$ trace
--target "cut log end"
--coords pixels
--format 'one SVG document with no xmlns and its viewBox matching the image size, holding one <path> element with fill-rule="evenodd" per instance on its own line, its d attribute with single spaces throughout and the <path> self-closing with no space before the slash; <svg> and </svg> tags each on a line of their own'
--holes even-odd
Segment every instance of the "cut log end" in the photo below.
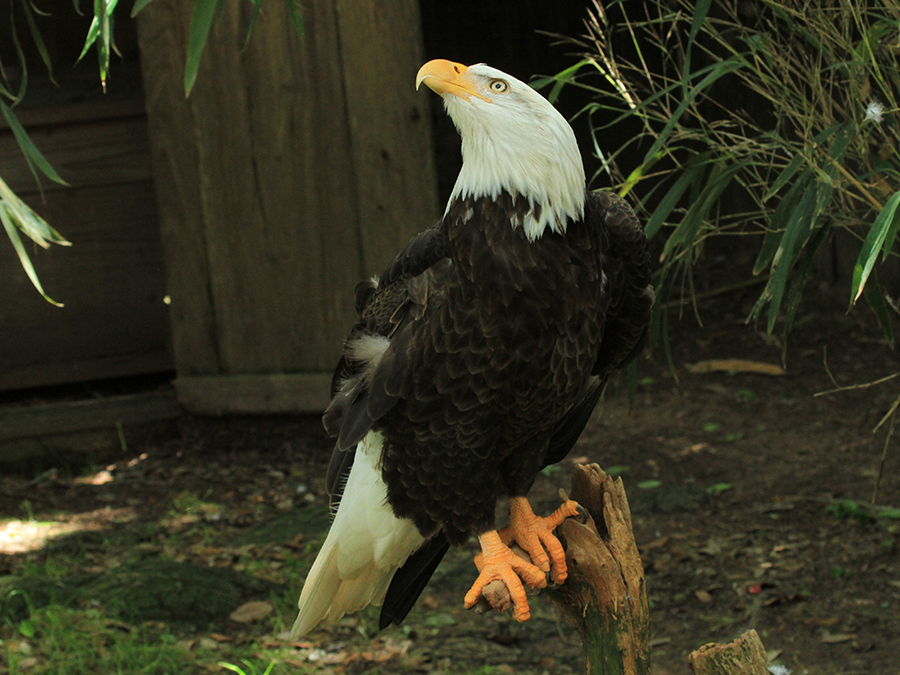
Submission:
<svg viewBox="0 0 900 675">
<path fill-rule="evenodd" d="M 706 644 L 690 654 L 689 661 L 694 675 L 768 675 L 768 662 L 765 649 L 756 631 L 751 629 L 739 638 L 728 644 Z"/>
</svg>

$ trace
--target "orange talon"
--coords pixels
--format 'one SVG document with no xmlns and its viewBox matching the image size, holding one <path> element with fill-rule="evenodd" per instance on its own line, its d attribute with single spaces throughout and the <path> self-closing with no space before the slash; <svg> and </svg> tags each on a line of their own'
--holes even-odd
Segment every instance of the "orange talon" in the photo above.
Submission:
<svg viewBox="0 0 900 675">
<path fill-rule="evenodd" d="M 539 588 L 546 585 L 544 574 L 533 565 L 515 555 L 501 540 L 497 531 L 493 530 L 478 536 L 483 552 L 477 556 L 475 562 L 481 572 L 464 599 L 466 609 L 474 606 L 486 585 L 492 581 L 500 580 L 506 585 L 513 603 L 513 616 L 517 621 L 522 622 L 530 618 L 530 611 L 522 581 L 532 588 Z"/>
<path fill-rule="evenodd" d="M 550 571 L 554 583 L 563 583 L 567 577 L 567 569 L 565 553 L 559 539 L 551 532 L 567 518 L 578 514 L 578 504 L 572 500 L 567 500 L 550 516 L 542 518 L 535 515 L 526 497 L 511 497 L 509 501 L 510 505 L 510 525 L 500 531 L 501 540 L 508 545 L 514 541 L 529 554 L 535 565 L 545 572 Z"/>
</svg>

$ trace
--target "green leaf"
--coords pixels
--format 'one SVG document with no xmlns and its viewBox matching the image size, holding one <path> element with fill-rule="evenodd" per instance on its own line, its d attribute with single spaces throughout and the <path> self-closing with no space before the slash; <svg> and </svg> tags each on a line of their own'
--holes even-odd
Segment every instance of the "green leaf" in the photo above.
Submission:
<svg viewBox="0 0 900 675">
<path fill-rule="evenodd" d="M 14 223 L 20 229 L 31 239 L 43 248 L 47 248 L 52 243 L 57 243 L 63 245 L 71 245 L 60 234 L 40 217 L 11 190 L 5 182 L 0 179 L 0 202 L 7 210 Z"/>
<path fill-rule="evenodd" d="M 809 164 L 808 157 L 801 152 L 797 152 L 791 160 L 787 167 L 781 172 L 772 185 L 763 197 L 762 201 L 766 202 L 780 190 L 796 173 L 804 164 Z M 813 147 L 817 147 L 827 141 L 832 135 L 845 127 L 845 124 L 835 124 L 816 135 L 813 139 Z"/>
<path fill-rule="evenodd" d="M 40 56 L 45 65 L 51 82 L 55 85 L 57 84 L 53 76 L 52 61 L 41 34 L 35 22 L 31 7 L 28 0 L 23 0 L 22 5 L 26 18 L 34 43 L 38 50 Z"/>
<path fill-rule="evenodd" d="M 694 9 L 691 27 L 686 48 L 684 54 L 684 64 L 682 74 L 682 81 L 684 85 L 684 91 L 686 96 L 687 90 L 687 83 L 690 78 L 692 47 L 707 17 L 711 4 L 711 0 L 697 0 Z"/>
<path fill-rule="evenodd" d="M 100 0 L 95 0 L 94 7 L 95 14 L 88 32 L 85 43 L 79 56 L 76 60 L 76 64 L 82 59 L 100 36 L 103 29 L 102 23 L 106 25 L 107 37 L 108 35 L 108 19 L 116 7 L 118 0 L 109 0 L 105 3 Z"/>
<path fill-rule="evenodd" d="M 43 297 L 50 303 L 61 308 L 63 305 L 51 299 L 44 291 L 25 248 L 20 238 L 17 230 L 7 209 L 8 204 L 5 202 L 0 202 L 0 219 L 8 235 L 19 258 L 21 265 L 34 286 Z"/>
<path fill-rule="evenodd" d="M 188 40 L 188 52 L 184 77 L 185 97 L 189 96 L 196 80 L 200 61 L 215 16 L 222 0 L 196 0 L 190 24 Z"/>
<path fill-rule="evenodd" d="M 795 174 L 804 164 L 806 159 L 804 155 L 798 152 L 792 159 L 788 165 L 779 175 L 762 198 L 763 203 L 767 201 L 779 191 Z"/>
<path fill-rule="evenodd" d="M 39 186 L 40 180 L 35 168 L 39 169 L 45 176 L 57 183 L 68 186 L 67 182 L 62 179 L 34 144 L 9 107 L 0 99 L 0 109 L 14 135 Z"/>
<path fill-rule="evenodd" d="M 291 16 L 295 31 L 299 37 L 303 38 L 305 34 L 304 27 L 300 5 L 296 0 L 287 0 Z"/>
<path fill-rule="evenodd" d="M 21 101 L 27 89 L 28 79 L 28 64 L 18 36 L 14 14 L 14 3 L 10 3 L 10 31 L 19 64 L 21 68 L 21 79 L 18 93 L 13 97 L 13 104 L 17 103 Z"/>
<path fill-rule="evenodd" d="M 705 167 L 701 164 L 697 164 L 684 170 L 654 210 L 646 224 L 645 231 L 648 238 L 652 238 L 657 233 L 676 206 L 689 185 L 693 183 Z"/>
<path fill-rule="evenodd" d="M 98 26 L 99 38 L 96 42 L 98 55 L 98 61 L 101 83 L 105 92 L 105 87 L 108 71 L 110 55 L 111 33 L 111 14 L 118 0 L 109 0 L 108 4 L 105 0 L 95 0 L 94 4 L 95 10 L 95 20 Z"/>
<path fill-rule="evenodd" d="M 897 235 L 897 229 L 900 223 L 897 213 L 900 206 L 900 190 L 891 196 L 876 218 L 864 242 L 854 267 L 852 280 L 851 295 L 851 305 L 855 304 L 862 293 L 879 253 L 883 251 L 886 256 L 890 252 Z"/>
<path fill-rule="evenodd" d="M 640 489 L 654 489 L 658 487 L 662 484 L 660 480 L 648 480 L 637 483 L 637 487 Z"/>
<path fill-rule="evenodd" d="M 713 206 L 736 174 L 743 168 L 740 164 L 736 164 L 723 170 L 719 164 L 713 164 L 706 183 L 697 199 L 693 200 L 692 205 L 666 243 L 661 257 L 662 261 L 668 256 L 680 245 L 686 250 L 691 250 L 696 236 Z"/>
<path fill-rule="evenodd" d="M 135 0 L 135 2 L 130 15 L 132 18 L 136 17 L 139 12 L 152 2 L 152 0 Z"/>
<path fill-rule="evenodd" d="M 821 184 L 812 182 L 807 188 L 786 229 L 774 258 L 767 291 L 769 295 L 769 312 L 767 329 L 770 334 L 773 330 L 786 289 L 790 272 L 810 235 L 813 224 L 818 215 L 816 204 Z"/>
<path fill-rule="evenodd" d="M 262 0 L 252 0 L 254 4 L 254 9 L 250 20 L 249 25 L 245 39 L 244 48 L 245 50 L 249 43 L 254 28 L 262 7 Z"/>
<path fill-rule="evenodd" d="M 718 483 L 708 487 L 706 490 L 707 494 L 713 495 L 722 493 L 733 489 L 733 485 L 729 483 Z"/>
</svg>

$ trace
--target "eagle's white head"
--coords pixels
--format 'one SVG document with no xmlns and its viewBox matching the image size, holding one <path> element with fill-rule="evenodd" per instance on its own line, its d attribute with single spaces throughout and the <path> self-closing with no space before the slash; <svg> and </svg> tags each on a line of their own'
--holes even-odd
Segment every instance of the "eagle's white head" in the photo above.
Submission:
<svg viewBox="0 0 900 675">
<path fill-rule="evenodd" d="M 546 99 L 525 83 L 487 65 L 479 64 L 470 67 L 444 60 L 434 60 L 425 64 L 417 75 L 416 86 L 424 84 L 442 96 L 446 109 L 461 135 L 463 164 L 450 199 L 487 196 L 496 198 L 502 190 L 528 199 L 532 207 L 522 223 L 526 236 L 532 241 L 540 237 L 547 228 L 563 234 L 569 221 L 583 217 L 585 197 L 585 178 L 582 160 L 572 128 L 565 119 Z"/>
</svg>

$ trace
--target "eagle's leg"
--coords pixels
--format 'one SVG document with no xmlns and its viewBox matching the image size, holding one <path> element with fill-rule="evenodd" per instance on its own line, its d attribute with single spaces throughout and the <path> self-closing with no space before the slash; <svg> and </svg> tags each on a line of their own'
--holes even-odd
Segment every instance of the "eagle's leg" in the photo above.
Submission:
<svg viewBox="0 0 900 675">
<path fill-rule="evenodd" d="M 550 572 L 552 580 L 558 584 L 564 582 L 567 577 L 567 569 L 565 552 L 558 538 L 553 534 L 553 530 L 567 518 L 578 515 L 578 504 L 572 500 L 567 500 L 550 516 L 543 518 L 535 515 L 526 497 L 511 497 L 509 501 L 510 507 L 510 525 L 500 531 L 501 540 L 508 545 L 514 541 L 529 554 L 534 564 L 544 572 Z"/>
<path fill-rule="evenodd" d="M 521 622 L 530 618 L 530 611 L 522 581 L 532 588 L 540 588 L 546 585 L 545 574 L 526 560 L 515 555 L 501 539 L 499 533 L 494 529 L 478 536 L 483 553 L 476 556 L 475 561 L 480 573 L 472 587 L 466 595 L 464 601 L 467 608 L 474 606 L 486 585 L 495 580 L 500 580 L 507 586 L 513 605 L 513 618 Z"/>
</svg>

